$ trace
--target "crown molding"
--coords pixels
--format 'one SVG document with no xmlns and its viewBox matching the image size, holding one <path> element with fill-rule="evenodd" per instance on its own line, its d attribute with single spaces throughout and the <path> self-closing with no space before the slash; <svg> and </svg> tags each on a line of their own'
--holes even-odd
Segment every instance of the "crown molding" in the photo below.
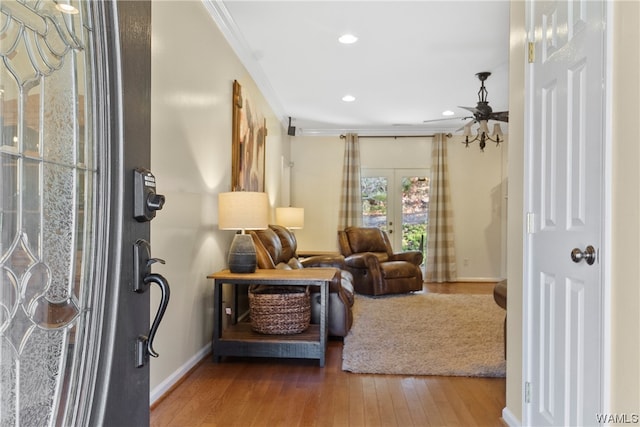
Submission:
<svg viewBox="0 0 640 427">
<path fill-rule="evenodd" d="M 387 136 L 391 137 L 432 135 L 438 133 L 452 133 L 453 136 L 462 135 L 456 127 L 434 127 L 414 126 L 368 127 L 343 128 L 303 127 L 301 126 L 296 128 L 296 136 L 339 136 L 348 133 L 355 133 L 362 137 L 371 136 L 378 136 L 382 137 Z M 508 136 L 508 126 L 503 126 L 503 133 Z"/>
<path fill-rule="evenodd" d="M 361 137 L 372 136 L 387 136 L 391 137 L 398 136 L 411 136 L 432 135 L 436 133 L 450 133 L 455 132 L 451 129 L 444 129 L 413 127 L 369 127 L 365 128 L 298 128 L 296 131 L 296 136 L 337 136 L 349 133 L 354 133 Z"/>
<path fill-rule="evenodd" d="M 255 59 L 247 43 L 243 37 L 239 29 L 222 0 L 202 0 L 204 6 L 235 53 L 252 78 L 276 116 L 278 118 L 285 129 L 289 123 L 280 100 L 259 63 Z"/>
</svg>

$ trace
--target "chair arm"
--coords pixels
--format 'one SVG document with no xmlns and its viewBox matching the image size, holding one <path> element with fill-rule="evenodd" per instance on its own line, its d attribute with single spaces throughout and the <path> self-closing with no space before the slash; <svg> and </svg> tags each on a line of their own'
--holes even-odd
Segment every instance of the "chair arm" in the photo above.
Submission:
<svg viewBox="0 0 640 427">
<path fill-rule="evenodd" d="M 420 265 L 423 260 L 423 256 L 422 252 L 418 251 L 405 251 L 407 252 L 395 253 L 389 257 L 389 261 L 406 261 L 411 263 L 415 265 Z"/>
<path fill-rule="evenodd" d="M 345 263 L 355 276 L 363 278 L 366 282 L 370 283 L 368 286 L 375 290 L 373 294 L 376 295 L 381 292 L 376 291 L 383 286 L 384 282 L 382 275 L 380 260 L 376 254 L 371 252 L 366 252 L 362 253 L 358 253 L 345 257 Z"/>
<path fill-rule="evenodd" d="M 361 253 L 354 254 L 344 258 L 344 262 L 348 267 L 362 269 L 379 270 L 379 261 L 378 257 L 374 254 L 369 252 Z"/>
<path fill-rule="evenodd" d="M 341 298 L 346 301 L 346 297 L 342 288 L 342 272 L 340 268 L 336 268 L 335 274 L 330 283 L 329 290 L 330 293 L 338 293 L 342 295 Z M 319 267 L 305 267 L 308 268 L 330 268 L 327 266 L 321 266 Z M 312 288 L 316 288 L 316 287 L 312 285 Z M 316 292 L 313 289 L 312 292 Z"/>
<path fill-rule="evenodd" d="M 308 257 L 301 260 L 301 264 L 302 264 L 304 268 L 315 267 L 332 267 L 340 269 L 345 269 L 345 261 L 343 256 L 338 254 L 334 255 L 320 255 Z"/>
</svg>

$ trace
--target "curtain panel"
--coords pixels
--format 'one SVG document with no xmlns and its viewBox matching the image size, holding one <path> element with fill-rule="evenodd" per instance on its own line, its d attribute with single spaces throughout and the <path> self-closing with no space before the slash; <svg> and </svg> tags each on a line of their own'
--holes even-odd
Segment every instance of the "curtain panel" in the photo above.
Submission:
<svg viewBox="0 0 640 427">
<path fill-rule="evenodd" d="M 360 155 L 358 135 L 353 133 L 347 133 L 345 140 L 345 150 L 339 212 L 338 229 L 341 230 L 348 226 L 361 226 L 362 222 L 362 213 L 360 159 Z"/>
<path fill-rule="evenodd" d="M 443 134 L 435 134 L 432 143 L 432 161 L 430 187 L 429 216 L 427 239 L 427 250 L 426 281 L 431 282 L 453 282 L 457 280 L 457 271 L 454 240 L 453 215 L 450 198 L 447 156 L 447 137 Z"/>
</svg>

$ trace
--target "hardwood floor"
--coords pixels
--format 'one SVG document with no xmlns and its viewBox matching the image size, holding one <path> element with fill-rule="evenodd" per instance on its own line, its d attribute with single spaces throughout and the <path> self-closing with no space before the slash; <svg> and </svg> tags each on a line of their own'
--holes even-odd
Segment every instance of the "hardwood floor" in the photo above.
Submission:
<svg viewBox="0 0 640 427">
<path fill-rule="evenodd" d="M 206 358 L 179 384 L 151 409 L 151 426 L 207 426 L 461 426 L 504 426 L 500 416 L 505 403 L 505 380 L 501 378 L 483 378 L 352 374 L 341 370 L 342 352 L 342 341 L 332 340 L 329 344 L 325 369 L 318 367 L 317 361 L 296 359 L 228 358 L 218 365 Z M 493 284 L 480 283 L 460 284 L 445 285 L 426 284 L 426 292 L 459 293 L 492 293 Z"/>
</svg>

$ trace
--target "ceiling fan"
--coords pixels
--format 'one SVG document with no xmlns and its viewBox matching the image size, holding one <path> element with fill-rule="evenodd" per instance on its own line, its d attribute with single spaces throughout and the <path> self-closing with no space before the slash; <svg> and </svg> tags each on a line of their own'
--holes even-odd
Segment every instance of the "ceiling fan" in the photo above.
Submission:
<svg viewBox="0 0 640 427">
<path fill-rule="evenodd" d="M 473 114 L 474 121 L 477 122 L 490 120 L 494 120 L 508 122 L 508 111 L 496 112 L 494 113 L 487 100 L 487 91 L 484 82 L 491 74 L 490 72 L 478 72 L 476 75 L 481 82 L 481 86 L 478 92 L 478 102 L 475 108 L 473 107 L 468 107 L 458 106 L 469 111 Z"/>
<path fill-rule="evenodd" d="M 494 112 L 487 100 L 487 96 L 488 92 L 485 86 L 484 81 L 492 74 L 489 72 L 480 72 L 476 74 L 481 83 L 481 86 L 478 92 L 478 101 L 476 107 L 470 107 L 458 106 L 472 113 L 472 116 L 457 118 L 433 120 L 426 120 L 425 123 L 442 120 L 449 120 L 458 119 L 463 120 L 472 119 L 456 131 L 464 130 L 465 141 L 463 141 L 467 146 L 472 142 L 479 140 L 480 149 L 483 151 L 486 145 L 486 141 L 489 140 L 499 144 L 503 135 L 499 124 L 494 125 L 493 134 L 489 135 L 488 122 L 490 120 L 508 122 L 509 111 Z M 471 139 L 471 126 L 475 123 L 479 124 L 476 136 Z"/>
</svg>

